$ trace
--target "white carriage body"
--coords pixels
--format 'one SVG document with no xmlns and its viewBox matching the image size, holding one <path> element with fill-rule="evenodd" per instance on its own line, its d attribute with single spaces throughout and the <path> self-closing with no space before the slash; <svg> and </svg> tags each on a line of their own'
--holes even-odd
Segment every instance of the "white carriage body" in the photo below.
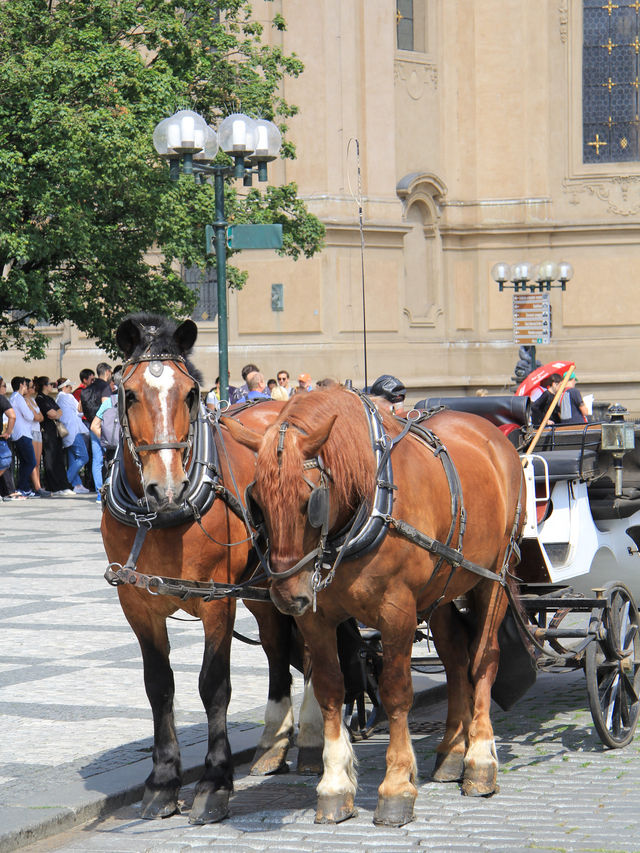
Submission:
<svg viewBox="0 0 640 853">
<path fill-rule="evenodd" d="M 630 589 L 636 601 L 640 601 L 640 551 L 637 543 L 627 531 L 640 531 L 640 509 L 625 517 L 594 519 L 587 484 L 579 475 L 554 480 L 549 474 L 548 462 L 554 451 L 522 457 L 527 492 L 526 499 L 527 512 L 522 545 L 535 544 L 550 582 L 568 584 L 577 592 L 590 596 L 594 589 L 602 588 L 612 580 L 620 581 Z M 537 521 L 538 508 L 548 504 L 548 515 Z M 540 481 L 544 477 L 544 488 L 540 490 Z M 536 497 L 536 474 L 539 485 Z"/>
</svg>

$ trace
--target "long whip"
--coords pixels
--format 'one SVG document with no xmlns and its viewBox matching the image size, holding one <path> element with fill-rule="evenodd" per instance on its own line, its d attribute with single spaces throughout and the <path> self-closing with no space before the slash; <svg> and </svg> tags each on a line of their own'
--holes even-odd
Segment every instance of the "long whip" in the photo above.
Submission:
<svg viewBox="0 0 640 853">
<path fill-rule="evenodd" d="M 357 194 L 352 191 L 349 177 L 349 188 L 352 196 L 358 207 L 360 242 L 361 268 L 362 306 L 363 314 L 363 344 L 364 366 L 364 388 L 368 388 L 367 347 L 366 301 L 365 282 L 364 253 L 365 244 L 364 237 L 364 222 L 362 192 L 360 160 L 360 150 L 359 141 L 356 137 L 349 140 L 347 148 L 347 158 L 352 141 L 356 147 L 357 181 Z"/>
</svg>

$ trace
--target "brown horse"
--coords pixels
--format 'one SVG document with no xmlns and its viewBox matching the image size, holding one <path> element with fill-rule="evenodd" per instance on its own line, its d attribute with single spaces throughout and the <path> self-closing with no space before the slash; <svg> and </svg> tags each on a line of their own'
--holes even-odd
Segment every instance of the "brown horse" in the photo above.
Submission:
<svg viewBox="0 0 640 853">
<path fill-rule="evenodd" d="M 134 565 L 139 573 L 195 582 L 235 584 L 250 576 L 251 534 L 234 499 L 241 498 L 254 475 L 255 455 L 234 441 L 224 428 L 216 427 L 213 439 L 217 448 L 219 493 L 228 495 L 226 501 L 218 496 L 200 518 L 186 501 L 191 483 L 185 471 L 192 455 L 203 452 L 193 441 L 194 425 L 199 417 L 204 430 L 211 430 L 200 410 L 199 375 L 188 357 L 198 332 L 191 320 L 178 326 L 157 315 L 136 315 L 122 322 L 116 337 L 125 357 L 119 407 L 124 439 L 108 482 L 102 525 L 103 543 L 112 566 L 130 564 L 138 525 L 123 518 L 115 483 L 127 480 L 143 526 L 150 526 Z M 148 589 L 131 581 L 117 585 L 122 609 L 140 644 L 144 667 L 144 679 L 154 721 L 153 769 L 145 784 L 142 815 L 147 818 L 168 816 L 177 810 L 182 773 L 173 712 L 174 681 L 170 663 L 166 620 L 180 608 L 202 621 L 206 646 L 198 685 L 208 720 L 209 737 L 204 773 L 197 786 L 189 821 L 199 823 L 218 821 L 226 816 L 232 784 L 232 761 L 225 722 L 230 694 L 230 649 L 235 612 L 235 597 L 205 602 L 201 597 L 183 600 L 171 595 L 151 595 Z M 265 717 L 266 721 L 252 773 L 275 773 L 284 763 L 293 732 L 289 664 L 292 620 L 279 613 L 270 602 L 246 602 L 258 621 L 260 637 L 269 661 L 269 700 Z M 237 417 L 254 430 L 263 431 L 276 416 L 283 404 L 266 402 L 249 408 Z M 302 720 L 299 738 L 309 749 L 306 763 L 313 762 L 313 750 L 321 751 L 322 731 Z M 207 458 L 200 470 L 213 477 Z M 205 482 L 203 494 L 208 494 L 212 484 Z"/>
<path fill-rule="evenodd" d="M 249 496 L 255 513 L 262 511 L 270 543 L 271 597 L 282 612 L 295 615 L 311 653 L 315 692 L 324 717 L 324 774 L 318 786 L 317 822 L 339 822 L 353 814 L 356 783 L 352 750 L 341 721 L 343 688 L 336 652 L 335 626 L 349 616 L 380 630 L 384 650 L 379 694 L 389 719 L 390 732 L 386 774 L 380 788 L 374 823 L 400 825 L 412 819 L 415 790 L 416 765 L 406 720 L 412 703 L 410 656 L 418 614 L 429 615 L 436 645 L 447 672 L 449 706 L 445 736 L 438 748 L 436 777 L 440 782 L 462 778 L 464 794 L 487 795 L 496 790 L 497 762 L 490 716 L 490 694 L 499 659 L 497 633 L 508 604 L 503 586 L 492 578 L 505 580 L 521 528 L 522 472 L 518 455 L 507 439 L 485 419 L 455 412 L 441 412 L 425 422 L 431 433 L 413 429 L 400 438 L 403 423 L 385 414 L 367 419 L 370 403 L 342 388 L 294 396 L 263 436 L 231 422 L 228 428 L 239 441 L 259 452 L 255 483 Z M 352 518 L 362 504 L 370 509 L 368 524 L 378 521 L 386 529 L 359 555 L 346 556 L 331 546 L 331 537 L 343 530 L 340 541 L 343 550 L 353 535 Z M 467 593 L 477 616 L 477 632 L 471 638 L 446 604 Z M 379 510 L 375 492 L 385 492 L 388 509 Z M 376 423 L 379 427 L 375 454 L 370 433 Z M 462 531 L 465 562 L 460 566 Z M 386 467 L 390 453 L 392 476 Z"/>
</svg>

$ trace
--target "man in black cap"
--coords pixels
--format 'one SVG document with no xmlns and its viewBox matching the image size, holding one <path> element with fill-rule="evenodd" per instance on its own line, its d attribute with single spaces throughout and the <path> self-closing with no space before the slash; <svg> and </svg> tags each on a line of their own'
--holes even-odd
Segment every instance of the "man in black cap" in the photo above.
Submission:
<svg viewBox="0 0 640 853">
<path fill-rule="evenodd" d="M 370 391 L 370 395 L 376 399 L 374 401 L 378 407 L 387 411 L 390 413 L 402 416 L 403 412 L 402 409 L 406 393 L 406 389 L 403 383 L 398 379 L 392 375 L 384 374 L 377 378 L 371 386 Z"/>
</svg>

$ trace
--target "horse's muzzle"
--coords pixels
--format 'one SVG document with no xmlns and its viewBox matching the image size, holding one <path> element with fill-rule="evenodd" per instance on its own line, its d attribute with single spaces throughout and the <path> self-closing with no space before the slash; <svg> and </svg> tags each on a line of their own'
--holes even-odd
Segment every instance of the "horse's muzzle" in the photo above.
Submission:
<svg viewBox="0 0 640 853">
<path fill-rule="evenodd" d="M 294 616 L 300 616 L 308 610 L 312 603 L 311 597 L 305 594 L 294 596 L 289 596 L 286 592 L 279 589 L 278 584 L 272 583 L 270 589 L 270 595 L 273 602 L 277 609 L 285 615 Z"/>
<path fill-rule="evenodd" d="M 146 497 L 150 508 L 153 512 L 162 513 L 174 512 L 180 508 L 183 497 L 189 485 L 188 480 L 185 479 L 176 489 L 162 487 L 155 483 L 148 483 L 146 487 Z"/>
</svg>

